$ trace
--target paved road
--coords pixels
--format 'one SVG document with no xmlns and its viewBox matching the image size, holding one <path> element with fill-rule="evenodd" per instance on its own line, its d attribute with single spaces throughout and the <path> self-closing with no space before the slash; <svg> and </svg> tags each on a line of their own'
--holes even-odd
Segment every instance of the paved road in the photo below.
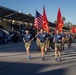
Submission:
<svg viewBox="0 0 76 75">
<path fill-rule="evenodd" d="M 62 56 L 62 62 L 56 62 L 54 59 L 54 51 L 49 51 L 47 55 L 45 56 L 46 60 L 47 61 L 42 61 L 41 58 L 41 53 L 37 51 L 38 49 L 38 48 L 35 44 L 35 42 L 32 43 L 31 49 L 31 53 L 32 59 L 30 60 L 27 59 L 27 57 L 24 46 L 24 43 L 20 42 L 20 43 L 11 44 L 3 45 L 0 46 L 0 75 L 76 75 L 76 43 L 73 43 L 71 48 L 69 49 L 68 50 L 66 43 L 65 46 L 65 51 L 63 51 Z"/>
</svg>

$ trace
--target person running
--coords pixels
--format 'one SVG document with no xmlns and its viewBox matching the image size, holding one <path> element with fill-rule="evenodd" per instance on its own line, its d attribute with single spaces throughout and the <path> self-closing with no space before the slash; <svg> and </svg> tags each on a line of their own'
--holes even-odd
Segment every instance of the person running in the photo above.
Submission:
<svg viewBox="0 0 76 75">
<path fill-rule="evenodd" d="M 37 39 L 40 43 L 40 47 L 42 56 L 42 60 L 45 61 L 44 57 L 45 55 L 45 48 L 47 36 L 44 32 L 43 29 L 41 29 L 39 35 L 38 33 Z"/>
<path fill-rule="evenodd" d="M 24 40 L 26 50 L 28 57 L 29 61 L 31 59 L 30 50 L 29 51 L 31 43 L 33 39 L 31 33 L 30 35 L 29 30 L 26 30 L 25 33 L 26 33 L 23 38 L 23 42 Z"/>
<path fill-rule="evenodd" d="M 64 50 L 64 45 L 65 39 L 65 35 L 63 31 L 60 32 L 60 33 L 62 37 L 62 50 Z"/>
<path fill-rule="evenodd" d="M 50 34 L 48 33 L 44 30 L 44 34 L 46 35 L 47 39 L 45 45 L 45 54 L 47 54 L 50 43 Z"/>
<path fill-rule="evenodd" d="M 55 48 L 55 60 L 59 62 L 61 61 L 61 56 L 62 44 L 62 37 L 60 33 L 59 35 L 59 30 L 57 30 L 55 35 L 54 36 Z"/>
<path fill-rule="evenodd" d="M 52 51 L 56 48 L 54 47 L 55 43 L 53 41 L 55 33 L 53 32 L 51 32 L 50 37 L 50 50 Z"/>
<path fill-rule="evenodd" d="M 71 47 L 72 37 L 72 33 L 71 35 L 70 31 L 68 31 L 66 36 L 67 40 L 68 49 L 69 48 Z"/>
</svg>

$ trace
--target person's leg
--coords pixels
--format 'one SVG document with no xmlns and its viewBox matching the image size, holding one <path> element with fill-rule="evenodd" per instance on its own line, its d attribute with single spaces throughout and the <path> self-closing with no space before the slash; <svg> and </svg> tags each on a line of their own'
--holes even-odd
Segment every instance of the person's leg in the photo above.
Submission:
<svg viewBox="0 0 76 75">
<path fill-rule="evenodd" d="M 58 52 L 59 58 L 61 58 L 61 51 L 59 49 Z"/>
<path fill-rule="evenodd" d="M 58 50 L 58 56 L 59 54 L 58 58 L 58 62 L 62 61 L 61 60 L 61 52 L 62 51 Z"/>
<path fill-rule="evenodd" d="M 50 40 L 48 40 L 47 47 L 47 51 L 50 47 Z"/>
<path fill-rule="evenodd" d="M 71 46 L 71 44 L 69 40 L 68 42 L 68 48 L 72 47 Z"/>
<path fill-rule="evenodd" d="M 42 59 L 45 55 L 44 47 L 43 45 L 41 49 L 42 57 Z"/>
<path fill-rule="evenodd" d="M 40 42 L 37 40 L 36 39 L 36 43 L 39 49 L 38 50 L 40 53 Z"/>
<path fill-rule="evenodd" d="M 70 42 L 70 46 L 71 48 L 72 39 L 71 37 L 69 41 Z"/>
<path fill-rule="evenodd" d="M 55 58 L 57 62 L 58 56 L 58 52 L 57 43 L 55 43 Z"/>
<path fill-rule="evenodd" d="M 28 57 L 30 54 L 29 48 L 30 50 L 29 45 L 27 48 L 26 46 L 26 50 Z"/>
<path fill-rule="evenodd" d="M 46 42 L 45 47 L 45 54 L 47 54 L 47 50 L 48 46 Z"/>
<path fill-rule="evenodd" d="M 64 49 L 64 42 L 62 42 L 62 52 Z"/>
<path fill-rule="evenodd" d="M 69 47 L 69 41 L 67 41 L 68 49 Z"/>
<path fill-rule="evenodd" d="M 59 58 L 58 57 L 58 50 L 59 49 L 55 48 L 55 59 Z"/>
<path fill-rule="evenodd" d="M 30 50 L 29 51 L 30 47 L 30 43 L 26 43 L 25 48 L 26 46 L 26 50 L 28 57 L 28 59 L 31 59 Z"/>
<path fill-rule="evenodd" d="M 58 55 L 58 61 L 61 61 L 61 56 L 62 52 L 61 54 L 62 50 L 62 44 L 60 43 L 58 47 L 60 47 L 58 49 L 58 53 L 59 57 Z"/>
<path fill-rule="evenodd" d="M 40 45 L 42 57 L 43 62 L 44 61 L 45 51 L 45 45 L 46 44 L 42 43 Z"/>
</svg>

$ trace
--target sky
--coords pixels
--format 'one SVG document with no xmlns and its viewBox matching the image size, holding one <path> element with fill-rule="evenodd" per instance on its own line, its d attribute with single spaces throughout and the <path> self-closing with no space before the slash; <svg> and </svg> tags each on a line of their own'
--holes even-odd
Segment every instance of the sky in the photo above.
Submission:
<svg viewBox="0 0 76 75">
<path fill-rule="evenodd" d="M 71 22 L 72 24 L 76 24 L 76 0 L 0 0 L 0 6 L 2 6 L 18 11 L 22 11 L 24 13 L 29 13 L 33 15 L 34 17 L 35 15 L 35 11 L 36 9 L 39 13 L 43 14 L 43 4 L 45 7 L 46 13 L 48 20 L 49 21 L 53 23 L 57 18 L 58 8 L 60 7 L 61 12 L 62 16 L 66 18 L 66 21 L 64 22 Z"/>
</svg>

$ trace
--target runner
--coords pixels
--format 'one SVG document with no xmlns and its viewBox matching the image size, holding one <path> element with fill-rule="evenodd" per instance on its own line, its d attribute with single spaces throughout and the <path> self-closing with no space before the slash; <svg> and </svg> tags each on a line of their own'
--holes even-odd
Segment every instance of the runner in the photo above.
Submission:
<svg viewBox="0 0 76 75">
<path fill-rule="evenodd" d="M 51 32 L 50 37 L 50 49 L 52 52 L 55 48 L 55 42 L 53 42 L 54 37 L 55 33 L 53 32 Z"/>
<path fill-rule="evenodd" d="M 40 47 L 42 56 L 42 60 L 45 61 L 44 57 L 45 55 L 45 47 L 47 35 L 44 33 L 43 29 L 41 29 L 39 35 L 38 33 L 37 39 L 40 43 Z"/>
<path fill-rule="evenodd" d="M 45 45 L 45 54 L 47 54 L 50 43 L 50 37 L 49 33 L 47 33 L 44 29 L 44 33 L 46 36 L 47 37 Z"/>
<path fill-rule="evenodd" d="M 58 30 L 57 30 L 55 35 L 54 36 L 55 48 L 55 60 L 59 62 L 61 61 L 61 56 L 62 44 L 62 38 L 61 33 L 60 35 Z"/>
<path fill-rule="evenodd" d="M 23 38 L 23 42 L 24 40 L 26 50 L 28 57 L 29 61 L 31 59 L 30 50 L 29 51 L 31 43 L 33 39 L 31 34 L 30 34 L 28 30 L 26 30 L 25 33 L 26 33 Z"/>
<path fill-rule="evenodd" d="M 70 31 L 68 31 L 66 36 L 67 40 L 68 49 L 69 48 L 71 47 L 72 37 L 72 33 L 71 35 Z"/>
<path fill-rule="evenodd" d="M 60 33 L 62 37 L 62 52 L 64 49 L 64 45 L 65 39 L 65 35 L 63 31 L 60 32 Z"/>
</svg>

